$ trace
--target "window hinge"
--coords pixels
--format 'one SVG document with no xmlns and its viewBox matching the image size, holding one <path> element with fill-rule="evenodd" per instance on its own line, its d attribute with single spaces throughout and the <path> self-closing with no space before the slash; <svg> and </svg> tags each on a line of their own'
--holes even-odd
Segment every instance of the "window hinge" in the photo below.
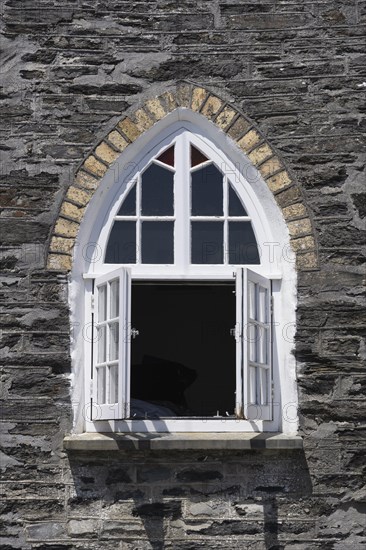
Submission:
<svg viewBox="0 0 366 550">
<path fill-rule="evenodd" d="M 273 296 L 271 296 L 270 299 L 270 307 L 271 317 L 273 314 L 273 309 L 274 305 L 273 307 L 274 302 L 273 300 Z"/>
<path fill-rule="evenodd" d="M 272 401 L 274 398 L 274 383 L 272 380 L 271 385 L 271 391 Z"/>
<path fill-rule="evenodd" d="M 91 312 L 94 312 L 94 305 L 95 301 L 94 299 L 94 295 L 91 295 L 91 303 L 90 301 L 91 307 Z"/>
<path fill-rule="evenodd" d="M 90 396 L 92 399 L 93 395 L 93 380 L 90 380 Z"/>
</svg>

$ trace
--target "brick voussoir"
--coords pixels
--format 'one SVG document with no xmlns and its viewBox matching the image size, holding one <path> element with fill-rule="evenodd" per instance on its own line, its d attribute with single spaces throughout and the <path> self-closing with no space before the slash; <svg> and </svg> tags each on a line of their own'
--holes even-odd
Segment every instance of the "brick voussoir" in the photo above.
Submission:
<svg viewBox="0 0 366 550">
<path fill-rule="evenodd" d="M 206 98 L 203 105 L 200 110 L 201 114 L 210 120 L 214 119 L 217 113 L 220 111 L 224 104 L 224 101 L 222 100 L 218 97 L 215 95 L 211 94 L 206 97 Z"/>
<path fill-rule="evenodd" d="M 97 159 L 102 162 L 108 167 L 117 159 L 120 154 L 119 152 L 115 150 L 111 147 L 104 141 L 103 141 L 99 143 L 99 144 L 95 149 L 94 154 Z"/>
<path fill-rule="evenodd" d="M 127 138 L 129 142 L 133 142 L 143 133 L 137 126 L 130 117 L 126 117 L 119 121 L 117 125 L 119 130 L 125 138 Z"/>
<path fill-rule="evenodd" d="M 190 106 L 192 110 L 196 112 L 200 112 L 200 110 L 206 99 L 209 93 L 205 88 L 201 87 L 195 87 L 192 91 L 191 104 Z"/>
<path fill-rule="evenodd" d="M 101 177 L 106 173 L 108 167 L 107 165 L 103 163 L 92 154 L 87 157 L 82 166 L 83 169 L 89 173 L 96 176 Z"/>
<path fill-rule="evenodd" d="M 55 253 L 49 253 L 47 260 L 47 268 L 52 271 L 66 272 L 71 270 L 72 264 L 72 256 L 67 254 Z"/>
</svg>

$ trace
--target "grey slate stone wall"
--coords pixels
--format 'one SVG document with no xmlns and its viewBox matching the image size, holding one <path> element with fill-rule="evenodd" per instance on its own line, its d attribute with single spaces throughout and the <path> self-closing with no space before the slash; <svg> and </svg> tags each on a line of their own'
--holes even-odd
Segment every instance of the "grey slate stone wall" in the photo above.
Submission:
<svg viewBox="0 0 366 550">
<path fill-rule="evenodd" d="M 364 38 L 366 7 L 365 1 L 203 1 L 66 1 L 56 4 L 47 0 L 5 0 L 2 5 L 1 107 L 3 140 L 0 180 L 1 206 L 1 392 L 2 543 L 4 549 L 185 549 L 214 548 L 324 550 L 362 549 L 366 543 L 365 438 L 365 320 L 364 297 L 365 234 L 364 113 L 366 82 Z M 301 428 L 305 451 L 197 452 L 122 452 L 109 455 L 66 455 L 62 446 L 63 435 L 71 430 L 69 328 L 66 276 L 45 270 L 47 244 L 60 205 L 77 167 L 116 119 L 154 84 L 164 86 L 186 76 L 230 99 L 256 121 L 271 143 L 280 151 L 301 186 L 316 226 L 321 270 L 300 274 L 297 343 Z"/>
</svg>

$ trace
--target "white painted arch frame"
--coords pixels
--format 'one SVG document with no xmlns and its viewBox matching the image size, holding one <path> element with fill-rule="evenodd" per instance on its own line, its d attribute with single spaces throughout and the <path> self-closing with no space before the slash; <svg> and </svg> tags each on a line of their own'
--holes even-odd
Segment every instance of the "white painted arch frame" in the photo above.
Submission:
<svg viewBox="0 0 366 550">
<path fill-rule="evenodd" d="M 286 434 L 296 434 L 298 428 L 296 374 L 295 358 L 293 354 L 294 346 L 296 295 L 296 280 L 295 259 L 291 252 L 289 233 L 283 216 L 272 194 L 260 174 L 231 138 L 202 116 L 188 109 L 178 108 L 144 133 L 120 155 L 106 173 L 88 206 L 80 227 L 74 251 L 73 268 L 70 276 L 69 295 L 72 329 L 72 340 L 71 344 L 74 427 L 76 433 L 87 431 L 121 431 L 125 432 L 160 431 L 243 432 L 280 431 Z M 277 362 L 274 366 L 274 421 L 219 420 L 193 421 L 128 421 L 90 422 L 88 409 L 90 385 L 88 378 L 90 359 L 88 355 L 88 342 L 90 338 L 89 313 L 85 307 L 85 296 L 91 295 L 92 279 L 96 276 L 113 270 L 118 265 L 112 264 L 104 265 L 101 252 L 106 243 L 113 218 L 129 183 L 136 172 L 144 167 L 148 159 L 167 147 L 174 136 L 183 130 L 190 132 L 192 141 L 218 165 L 224 162 L 230 174 L 236 174 L 237 178 L 230 178 L 236 191 L 242 199 L 252 220 L 253 227 L 261 253 L 261 264 L 248 267 L 273 280 L 274 312 L 274 334 Z M 151 266 L 142 266 L 131 273 L 133 278 L 178 279 L 229 279 L 233 277 L 233 266 L 191 266 L 190 272 L 179 272 L 180 266 L 166 266 L 155 268 Z"/>
</svg>

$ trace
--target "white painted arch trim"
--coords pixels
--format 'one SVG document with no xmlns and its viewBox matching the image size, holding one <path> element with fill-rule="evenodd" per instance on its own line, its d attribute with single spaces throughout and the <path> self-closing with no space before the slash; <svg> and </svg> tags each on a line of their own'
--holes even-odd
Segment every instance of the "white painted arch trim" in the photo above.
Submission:
<svg viewBox="0 0 366 550">
<path fill-rule="evenodd" d="M 69 296 L 72 330 L 71 354 L 73 370 L 72 377 L 75 432 L 123 430 L 141 432 L 142 426 L 133 427 L 133 421 L 126 421 L 121 425 L 116 425 L 112 422 L 98 426 L 87 422 L 89 385 L 84 375 L 90 360 L 83 351 L 88 325 L 84 310 L 85 295 L 91 295 L 91 279 L 118 266 L 113 264 L 103 265 L 100 255 L 94 251 L 105 242 L 114 216 L 128 185 L 135 172 L 141 170 L 146 164 L 148 158 L 154 156 L 167 146 L 178 132 L 187 131 L 191 133 L 192 141 L 219 166 L 223 162 L 228 166 L 228 170 L 238 174 L 238 180 L 232 181 L 250 216 L 261 252 L 261 265 L 251 267 L 260 274 L 273 279 L 276 325 L 274 330 L 279 360 L 274 387 L 275 419 L 271 422 L 260 422 L 255 425 L 244 420 L 230 427 L 233 431 L 280 431 L 290 434 L 296 433 L 298 427 L 295 359 L 293 355 L 296 299 L 296 281 L 295 258 L 289 255 L 290 241 L 287 226 L 271 192 L 258 171 L 230 137 L 205 118 L 189 109 L 179 108 L 168 115 L 144 133 L 122 153 L 106 173 L 88 206 L 80 227 L 74 250 L 73 267 L 70 277 Z M 148 265 L 150 273 L 135 271 L 132 278 L 181 279 L 228 279 L 233 277 L 233 269 L 226 266 L 215 266 L 211 276 L 206 266 L 193 266 L 189 272 L 180 273 L 176 268 L 161 270 L 161 266 L 154 268 Z M 188 431 L 218 431 L 217 421 L 207 421 L 205 426 L 195 427 L 192 420 Z M 174 420 L 168 428 L 177 431 L 187 431 L 186 426 L 178 427 L 179 420 Z M 154 427 L 145 422 L 147 432 Z M 162 428 L 155 422 L 155 431 Z"/>
</svg>

